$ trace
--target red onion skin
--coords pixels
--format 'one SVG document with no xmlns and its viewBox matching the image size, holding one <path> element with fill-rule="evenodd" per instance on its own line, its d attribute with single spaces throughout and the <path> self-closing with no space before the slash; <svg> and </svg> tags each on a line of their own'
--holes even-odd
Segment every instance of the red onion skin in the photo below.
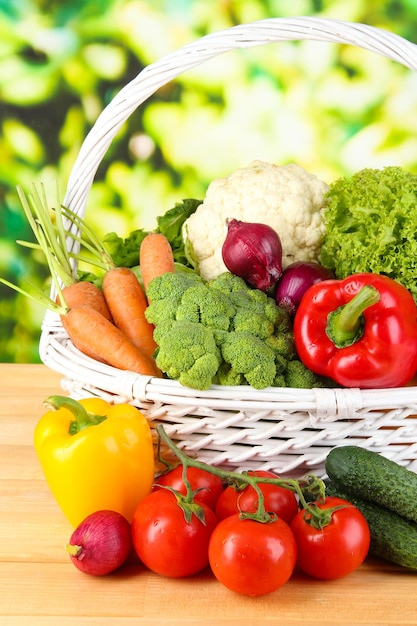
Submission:
<svg viewBox="0 0 417 626">
<path fill-rule="evenodd" d="M 100 510 L 86 517 L 73 532 L 66 548 L 72 562 L 76 568 L 85 573 L 94 576 L 101 576 L 109 574 L 121 566 L 126 560 L 132 549 L 132 542 L 131 525 L 125 517 L 118 512 L 107 510 Z"/>
<path fill-rule="evenodd" d="M 314 284 L 321 281 L 334 278 L 333 273 L 319 264 L 314 262 L 298 261 L 293 263 L 285 268 L 279 281 L 276 288 L 275 297 L 278 306 L 288 312 L 291 316 L 295 315 L 297 309 L 305 292 Z"/>
<path fill-rule="evenodd" d="M 242 278 L 250 285 L 265 292 L 271 289 L 278 281 L 282 273 L 282 246 L 279 236 L 272 228 L 265 224 L 244 222 L 234 219 L 227 220 L 228 232 L 222 247 L 222 257 L 227 269 L 232 273 Z"/>
</svg>

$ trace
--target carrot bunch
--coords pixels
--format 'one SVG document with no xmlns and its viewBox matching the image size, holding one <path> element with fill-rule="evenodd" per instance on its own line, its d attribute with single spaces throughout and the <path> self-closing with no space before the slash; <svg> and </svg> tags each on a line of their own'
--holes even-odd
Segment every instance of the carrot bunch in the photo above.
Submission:
<svg viewBox="0 0 417 626">
<path fill-rule="evenodd" d="M 153 326 L 146 320 L 145 311 L 148 304 L 146 294 L 134 272 L 129 268 L 116 267 L 102 245 L 82 219 L 58 203 L 55 209 L 50 209 L 43 189 L 42 194 L 33 186 L 32 193 L 26 196 L 22 189 L 17 189 L 26 215 L 38 243 L 18 242 L 23 245 L 39 249 L 45 254 L 56 294 L 56 299 L 48 298 L 42 292 L 30 293 L 0 278 L 1 282 L 42 303 L 59 314 L 64 328 L 72 342 L 81 352 L 98 361 L 106 363 L 122 370 L 128 370 L 151 376 L 162 376 L 153 358 L 156 347 L 153 337 Z M 168 240 L 162 235 L 146 235 L 140 259 L 142 274 L 147 282 L 154 276 L 165 271 L 174 271 L 173 253 Z M 82 245 L 93 254 L 89 261 L 105 269 L 101 289 L 94 283 L 76 279 L 76 261 L 83 259 L 79 251 Z M 72 226 L 76 226 L 82 235 L 71 232 L 71 228 L 65 228 L 64 219 Z M 68 236 L 72 238 L 74 252 L 67 251 Z"/>
</svg>

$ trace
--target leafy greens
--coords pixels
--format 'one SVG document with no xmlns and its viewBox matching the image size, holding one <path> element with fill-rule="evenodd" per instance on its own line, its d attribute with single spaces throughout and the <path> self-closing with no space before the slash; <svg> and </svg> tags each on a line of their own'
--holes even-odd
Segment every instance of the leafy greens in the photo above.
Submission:
<svg viewBox="0 0 417 626">
<path fill-rule="evenodd" d="M 157 217 L 157 226 L 156 231 L 165 235 L 169 241 L 173 250 L 174 258 L 175 262 L 188 266 L 189 264 L 184 247 L 184 243 L 182 235 L 182 227 L 187 218 L 195 211 L 202 201 L 197 199 L 186 199 L 177 203 L 163 215 Z M 115 264 L 121 266 L 132 268 L 138 265 L 139 261 L 139 251 L 141 243 L 148 231 L 141 229 L 135 229 L 124 239 L 113 232 L 107 234 L 104 238 L 104 243 Z"/>
<path fill-rule="evenodd" d="M 381 169 L 364 169 L 359 171 L 350 178 L 341 178 L 332 183 L 326 196 L 326 204 L 324 214 L 326 225 L 326 234 L 322 245 L 320 261 L 324 266 L 332 270 L 337 278 L 343 278 L 355 273 L 368 272 L 384 274 L 403 284 L 412 294 L 417 302 L 417 175 L 396 166 L 388 166 Z"/>
</svg>

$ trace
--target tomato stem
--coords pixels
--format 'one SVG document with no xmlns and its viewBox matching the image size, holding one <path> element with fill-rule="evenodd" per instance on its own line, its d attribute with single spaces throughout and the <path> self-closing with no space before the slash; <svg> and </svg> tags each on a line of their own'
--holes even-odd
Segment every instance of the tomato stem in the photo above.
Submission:
<svg viewBox="0 0 417 626">
<path fill-rule="evenodd" d="M 252 519 L 262 523 L 267 523 L 276 520 L 276 515 L 265 511 L 264 497 L 259 485 L 260 483 L 276 485 L 292 491 L 298 496 L 300 505 L 308 511 L 309 515 L 323 525 L 322 511 L 309 505 L 304 495 L 304 491 L 315 494 L 320 498 L 324 498 L 325 485 L 322 479 L 313 475 L 308 475 L 302 480 L 274 478 L 252 475 L 245 472 L 241 473 L 223 469 L 209 465 L 187 455 L 175 445 L 166 433 L 161 423 L 156 428 L 158 435 L 178 458 L 183 465 L 183 478 L 187 491 L 186 498 L 189 503 L 195 495 L 187 478 L 187 467 L 195 467 L 206 471 L 219 477 L 227 483 L 241 485 L 251 485 L 255 490 L 258 497 L 258 504 L 256 513 L 240 512 L 241 519 Z"/>
</svg>

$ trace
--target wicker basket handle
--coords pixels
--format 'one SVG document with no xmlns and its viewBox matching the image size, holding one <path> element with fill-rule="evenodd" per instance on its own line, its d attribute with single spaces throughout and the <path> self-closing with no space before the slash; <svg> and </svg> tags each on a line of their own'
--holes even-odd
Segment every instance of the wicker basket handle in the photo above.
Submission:
<svg viewBox="0 0 417 626">
<path fill-rule="evenodd" d="M 70 176 L 63 204 L 82 217 L 85 212 L 88 195 L 97 170 L 102 159 L 119 129 L 140 104 L 144 102 L 160 88 L 187 70 L 193 68 L 214 57 L 234 49 L 252 47 L 280 41 L 297 40 L 309 40 L 350 44 L 371 51 L 400 63 L 413 70 L 417 70 L 417 46 L 404 38 L 384 30 L 362 24 L 317 17 L 300 17 L 288 18 L 271 18 L 241 25 L 210 34 L 167 55 L 145 68 L 117 94 L 100 115 L 82 145 Z"/>
</svg>

